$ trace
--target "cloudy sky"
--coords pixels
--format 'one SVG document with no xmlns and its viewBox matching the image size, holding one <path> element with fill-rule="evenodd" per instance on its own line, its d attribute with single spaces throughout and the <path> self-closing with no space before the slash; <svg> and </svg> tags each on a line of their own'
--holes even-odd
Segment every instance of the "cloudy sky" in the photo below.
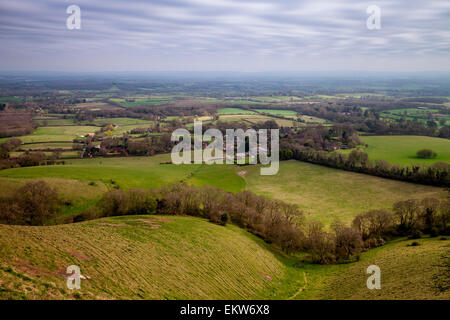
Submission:
<svg viewBox="0 0 450 320">
<path fill-rule="evenodd" d="M 0 0 L 0 70 L 114 71 L 294 71 L 335 70 L 403 71 L 450 70 L 450 0 L 390 0 L 386 1 L 334 0 L 102 0 Z M 67 7 L 74 4 L 81 8 L 81 30 L 70 30 L 66 28 Z M 369 15 L 365 10 L 371 5 L 377 5 L 381 10 L 381 30 L 369 30 L 365 24 Z"/>
</svg>

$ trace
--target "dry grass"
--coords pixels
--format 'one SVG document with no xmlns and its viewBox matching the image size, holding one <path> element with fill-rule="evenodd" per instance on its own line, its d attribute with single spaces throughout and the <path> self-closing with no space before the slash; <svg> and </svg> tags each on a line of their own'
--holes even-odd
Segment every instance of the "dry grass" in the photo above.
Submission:
<svg viewBox="0 0 450 320">
<path fill-rule="evenodd" d="M 160 217 L 156 216 L 134 217 L 129 216 L 103 219 L 84 223 L 46 227 L 0 226 L 0 299 L 55 299 L 78 298 L 117 299 L 238 299 L 261 298 L 283 273 L 283 264 L 265 246 L 262 241 L 233 226 L 221 227 L 200 219 L 184 217 Z M 81 272 L 88 280 L 82 280 L 82 289 L 74 292 L 67 289 L 64 274 L 66 267 L 73 264 L 80 266 Z"/>
<path fill-rule="evenodd" d="M 326 283 L 319 297 L 327 299 L 387 299 L 391 300 L 400 299 L 450 299 L 450 292 L 442 293 L 434 289 L 433 275 L 444 271 L 437 266 L 441 263 L 441 257 L 442 253 L 450 250 L 449 240 L 444 241 L 436 239 L 426 239 L 414 240 L 421 244 L 417 246 L 407 246 L 412 240 L 393 243 L 370 251 L 364 254 L 359 262 L 339 268 L 339 271 L 327 279 Z M 379 265 L 381 272 L 381 290 L 367 290 L 366 281 L 369 276 L 365 271 L 369 265 Z"/>
</svg>

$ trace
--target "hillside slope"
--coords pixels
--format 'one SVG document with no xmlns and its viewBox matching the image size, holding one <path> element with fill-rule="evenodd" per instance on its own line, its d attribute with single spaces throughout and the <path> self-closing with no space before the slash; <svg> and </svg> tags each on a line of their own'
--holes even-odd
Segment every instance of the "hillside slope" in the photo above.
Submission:
<svg viewBox="0 0 450 320">
<path fill-rule="evenodd" d="M 261 240 L 234 226 L 222 227 L 197 218 L 152 216 L 128 216 L 102 219 L 83 223 L 42 227 L 10 226 L 0 224 L 0 299 L 57 299 L 76 298 L 117 299 L 235 299 L 262 298 L 267 295 L 270 288 L 284 273 L 284 266 Z M 63 276 L 67 267 L 74 264 L 78 265 L 87 280 L 81 280 L 81 290 L 70 291 L 66 287 L 66 280 Z"/>
<path fill-rule="evenodd" d="M 362 254 L 358 262 L 335 265 L 315 265 L 303 261 L 305 254 L 288 257 L 281 254 L 258 238 L 234 226 L 222 227 L 198 218 L 169 216 L 124 216 L 66 225 L 35 227 L 0 225 L 0 299 L 340 299 L 450 299 L 450 292 L 438 293 L 433 287 L 433 275 L 444 272 L 439 266 L 443 253 L 449 250 L 450 243 L 437 238 L 415 240 L 421 244 L 415 247 L 407 246 L 412 240 L 396 241 Z M 72 291 L 66 288 L 65 269 L 72 264 L 78 265 L 86 279 L 81 280 L 81 289 Z M 381 267 L 382 290 L 368 290 L 366 286 L 366 268 L 373 263 Z"/>
</svg>

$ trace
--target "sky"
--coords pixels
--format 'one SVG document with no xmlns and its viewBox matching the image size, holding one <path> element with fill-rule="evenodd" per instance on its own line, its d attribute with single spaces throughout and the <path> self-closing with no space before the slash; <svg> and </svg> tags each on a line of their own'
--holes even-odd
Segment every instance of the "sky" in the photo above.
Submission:
<svg viewBox="0 0 450 320">
<path fill-rule="evenodd" d="M 334 0 L 130 0 L 0 0 L 0 70 L 101 71 L 242 71 L 246 72 L 289 71 L 450 71 L 450 0 L 390 0 L 386 1 Z M 70 15 L 65 11 L 72 4 L 81 8 L 81 29 L 67 29 L 66 22 Z M 369 30 L 366 23 L 370 15 L 365 10 L 372 5 L 380 7 L 380 29 Z"/>
</svg>

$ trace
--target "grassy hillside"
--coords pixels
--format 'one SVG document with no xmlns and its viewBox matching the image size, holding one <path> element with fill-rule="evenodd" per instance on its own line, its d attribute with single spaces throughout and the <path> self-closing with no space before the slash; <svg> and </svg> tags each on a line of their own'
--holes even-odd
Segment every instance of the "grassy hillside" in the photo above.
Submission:
<svg viewBox="0 0 450 320">
<path fill-rule="evenodd" d="M 432 163 L 440 161 L 445 161 L 450 162 L 450 140 L 438 138 L 421 136 L 366 136 L 362 138 L 363 143 L 368 145 L 368 147 L 362 149 L 368 153 L 371 160 L 382 159 L 389 161 L 390 163 L 402 165 L 409 165 L 415 163 Z M 430 149 L 437 153 L 437 157 L 433 159 L 421 159 L 416 156 L 416 152 L 422 149 Z"/>
<path fill-rule="evenodd" d="M 335 169 L 298 161 L 285 161 L 280 163 L 280 168 L 277 175 L 269 176 L 261 176 L 259 166 L 245 166 L 242 170 L 246 172 L 244 176 L 247 185 L 247 189 L 256 193 L 299 205 L 308 218 L 313 218 L 328 224 L 338 217 L 349 224 L 355 215 L 371 209 L 391 209 L 394 202 L 410 198 L 439 197 L 445 197 L 444 191 L 440 188 L 397 181 Z"/>
<path fill-rule="evenodd" d="M 327 277 L 327 281 L 317 287 L 320 298 L 329 299 L 363 299 L 367 300 L 378 299 L 450 299 L 450 292 L 440 293 L 434 288 L 433 275 L 444 272 L 439 266 L 443 262 L 442 257 L 443 253 L 450 250 L 449 240 L 444 241 L 434 237 L 434 239 L 427 239 L 413 240 L 421 244 L 417 246 L 407 246 L 414 241 L 398 241 L 369 251 L 363 254 L 359 262 L 343 266 L 337 266 L 336 270 Z M 376 265 L 380 267 L 381 273 L 381 290 L 368 290 L 365 284 L 368 277 L 366 270 L 369 265 Z"/>
<path fill-rule="evenodd" d="M 260 298 L 266 295 L 277 278 L 283 276 L 283 264 L 265 246 L 262 241 L 233 226 L 221 227 L 200 219 L 186 217 L 128 216 L 103 219 L 84 223 L 46 227 L 0 226 L 0 298 L 30 299 L 43 298 L 92 298 L 109 299 L 113 298 L 176 299 L 189 299 Z M 80 265 L 81 272 L 88 280 L 82 280 L 82 289 L 76 293 L 66 289 L 65 270 L 71 264 Z"/>
<path fill-rule="evenodd" d="M 406 247 L 412 241 L 398 241 L 362 254 L 360 261 L 356 263 L 324 266 L 301 262 L 303 255 L 295 257 L 286 257 L 256 237 L 234 226 L 222 227 L 198 218 L 167 216 L 127 216 L 108 218 L 74 224 L 43 227 L 10 226 L 0 225 L 0 299 L 218 299 L 427 299 L 450 299 L 448 294 L 437 294 L 432 287 L 432 275 L 442 271 L 433 265 L 439 263 L 440 255 L 449 246 L 448 242 L 436 239 L 421 239 L 419 247 Z M 380 265 L 382 272 L 382 290 L 370 292 L 366 287 L 366 268 L 371 264 Z M 85 279 L 81 280 L 81 290 L 71 291 L 66 288 L 65 269 L 72 264 L 78 265 Z"/>
</svg>

